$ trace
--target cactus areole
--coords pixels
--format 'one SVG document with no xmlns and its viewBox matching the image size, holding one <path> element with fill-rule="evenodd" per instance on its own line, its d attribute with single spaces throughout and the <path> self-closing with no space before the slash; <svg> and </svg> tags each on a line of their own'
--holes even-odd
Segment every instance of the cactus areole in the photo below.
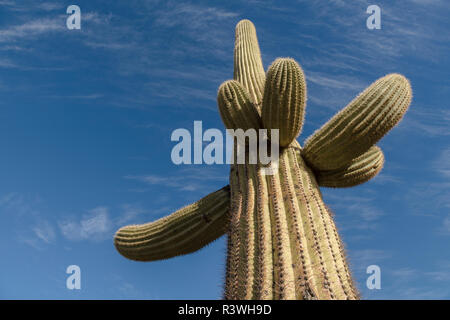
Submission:
<svg viewBox="0 0 450 320">
<path fill-rule="evenodd" d="M 305 76 L 299 64 L 291 58 L 277 58 L 265 73 L 263 68 L 255 27 L 248 19 L 237 23 L 234 53 L 234 79 L 223 83 L 218 90 L 218 107 L 226 128 L 279 130 L 279 166 L 273 175 L 264 175 L 260 164 L 231 164 L 229 185 L 170 215 L 148 224 L 126 226 L 117 231 L 114 239 L 117 250 L 127 258 L 140 261 L 152 261 L 194 252 L 226 233 L 228 237 L 224 299 L 358 299 L 359 295 L 354 283 L 347 263 L 343 245 L 336 228 L 332 214 L 323 202 L 320 187 L 351 187 L 367 181 L 375 176 L 382 168 L 384 161 L 383 153 L 375 144 L 401 120 L 411 101 L 412 94 L 409 81 L 400 74 L 390 74 L 376 81 L 306 140 L 302 148 L 296 140 L 302 128 L 306 104 L 306 87 Z"/>
</svg>

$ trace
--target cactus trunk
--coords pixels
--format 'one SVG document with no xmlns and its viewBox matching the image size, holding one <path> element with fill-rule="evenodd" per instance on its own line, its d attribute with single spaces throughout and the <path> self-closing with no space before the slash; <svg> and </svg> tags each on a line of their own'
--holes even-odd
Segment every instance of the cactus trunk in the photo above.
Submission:
<svg viewBox="0 0 450 320">
<path fill-rule="evenodd" d="M 231 199 L 225 296 L 226 299 L 358 299 L 358 293 L 353 283 L 345 257 L 344 250 L 331 214 L 324 203 L 314 174 L 299 155 L 299 146 L 295 143 L 281 150 L 278 172 L 273 175 L 263 175 L 260 165 L 245 164 L 233 165 L 230 175 Z"/>
</svg>

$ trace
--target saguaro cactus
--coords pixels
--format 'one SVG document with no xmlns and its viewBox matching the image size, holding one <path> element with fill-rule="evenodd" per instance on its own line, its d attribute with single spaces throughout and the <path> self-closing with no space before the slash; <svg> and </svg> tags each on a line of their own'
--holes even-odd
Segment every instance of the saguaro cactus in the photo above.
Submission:
<svg viewBox="0 0 450 320">
<path fill-rule="evenodd" d="M 408 80 L 399 74 L 390 74 L 376 81 L 311 136 L 302 149 L 296 139 L 302 127 L 306 103 L 306 86 L 304 72 L 294 59 L 278 59 L 269 67 L 266 78 L 262 65 L 255 29 L 251 21 L 243 20 L 237 24 L 234 60 L 234 80 L 225 82 L 219 89 L 218 98 L 219 110 L 226 128 L 280 130 L 279 167 L 273 175 L 265 175 L 261 164 L 232 164 L 230 175 L 230 185 L 164 218 L 148 224 L 122 227 L 115 235 L 115 245 L 118 251 L 127 258 L 144 261 L 163 259 L 195 251 L 224 234 L 228 233 L 228 246 L 224 298 L 229 299 L 357 299 L 359 296 L 346 261 L 344 250 L 331 213 L 323 201 L 319 187 L 350 187 L 368 181 L 381 170 L 384 160 L 383 152 L 374 144 L 399 122 L 409 106 L 412 94 Z"/>
</svg>

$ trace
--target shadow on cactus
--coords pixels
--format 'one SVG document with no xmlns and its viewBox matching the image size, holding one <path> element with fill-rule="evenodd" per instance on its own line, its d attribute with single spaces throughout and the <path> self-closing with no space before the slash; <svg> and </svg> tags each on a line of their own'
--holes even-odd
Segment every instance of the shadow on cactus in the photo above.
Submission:
<svg viewBox="0 0 450 320">
<path fill-rule="evenodd" d="M 114 239 L 117 250 L 127 258 L 140 261 L 154 261 L 194 252 L 226 233 L 228 237 L 224 299 L 359 299 L 347 262 L 344 250 L 331 213 L 323 201 L 319 187 L 351 187 L 370 180 L 382 169 L 384 158 L 382 151 L 375 144 L 401 120 L 411 101 L 412 92 L 408 80 L 400 74 L 390 74 L 376 81 L 306 140 L 303 149 L 296 140 L 302 128 L 306 104 L 306 85 L 303 71 L 297 62 L 288 58 L 276 59 L 264 73 L 254 24 L 247 20 L 242 20 L 237 24 L 234 54 L 234 79 L 221 84 L 218 93 L 219 112 L 227 129 L 279 129 L 279 166 L 274 175 L 263 175 L 261 164 L 231 164 L 229 185 L 170 215 L 149 224 L 126 226 L 117 231 Z"/>
</svg>

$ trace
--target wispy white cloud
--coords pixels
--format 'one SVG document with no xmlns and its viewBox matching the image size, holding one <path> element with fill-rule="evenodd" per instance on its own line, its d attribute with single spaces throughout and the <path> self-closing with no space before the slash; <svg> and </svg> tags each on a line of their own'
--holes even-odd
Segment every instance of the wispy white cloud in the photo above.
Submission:
<svg viewBox="0 0 450 320">
<path fill-rule="evenodd" d="M 336 90 L 340 90 L 345 89 L 352 90 L 356 91 L 364 89 L 368 84 L 364 83 L 358 78 L 352 76 L 344 75 L 331 75 L 321 72 L 311 71 L 306 73 L 306 77 L 308 81 L 317 85 L 328 88 Z"/>
<path fill-rule="evenodd" d="M 375 230 L 379 225 L 379 220 L 385 213 L 372 203 L 373 199 L 369 194 L 365 197 L 355 196 L 347 196 L 340 194 L 336 194 L 336 192 L 326 192 L 325 197 L 326 203 L 328 203 L 331 209 L 339 212 L 338 218 L 340 230 L 344 231 L 350 230 L 363 231 L 367 235 L 367 230 Z M 331 191 L 337 191 L 336 189 Z"/>
<path fill-rule="evenodd" d="M 427 107 L 427 108 L 415 105 L 407 114 L 401 127 L 401 130 L 413 131 L 419 134 L 431 137 L 446 136 L 450 136 L 450 112 L 449 108 L 440 106 L 432 107 Z"/>
<path fill-rule="evenodd" d="M 240 15 L 238 13 L 212 6 L 206 6 L 188 3 L 174 2 L 169 2 L 166 8 L 155 12 L 155 16 L 154 25 L 167 28 L 178 27 L 181 31 L 192 39 L 196 41 L 209 43 L 208 50 L 213 50 L 218 47 L 222 49 L 224 31 L 216 27 L 224 20 L 234 19 Z"/>
<path fill-rule="evenodd" d="M 442 225 L 439 231 L 441 232 L 439 233 L 446 235 L 450 235 L 450 214 L 448 215 L 443 220 Z"/>
<path fill-rule="evenodd" d="M 420 272 L 416 269 L 409 267 L 405 267 L 397 269 L 394 270 L 390 270 L 390 274 L 398 280 L 403 281 L 403 280 L 407 281 L 412 279 L 410 278 L 416 277 L 419 273 Z"/>
<path fill-rule="evenodd" d="M 349 252 L 350 256 L 350 262 L 353 270 L 357 273 L 366 273 L 367 266 L 374 265 L 378 265 L 382 263 L 388 259 L 392 257 L 392 253 L 385 250 L 377 249 L 363 249 L 361 250 L 353 250 Z"/>
<path fill-rule="evenodd" d="M 435 281 L 446 282 L 450 282 L 450 272 L 449 270 L 443 271 L 437 271 L 427 272 L 426 275 L 427 275 L 433 279 Z"/>
<path fill-rule="evenodd" d="M 41 240 L 46 243 L 52 243 L 54 240 L 56 236 L 53 226 L 47 221 L 42 221 L 39 223 L 34 227 L 33 226 L 33 231 L 37 238 Z"/>
<path fill-rule="evenodd" d="M 59 38 L 54 38 L 55 35 L 61 36 L 66 35 L 68 31 L 66 25 L 67 16 L 63 7 L 59 14 L 55 14 L 53 11 L 61 5 L 56 3 L 41 3 L 41 10 L 53 12 L 46 13 L 32 14 L 26 16 L 21 12 L 17 14 L 19 23 L 13 24 L 9 24 L 0 29 L 0 52 L 5 56 L 0 61 L 0 67 L 11 68 L 15 68 L 25 70 L 42 70 L 53 71 L 66 70 L 71 68 L 67 64 L 63 65 L 66 62 L 64 56 L 58 55 L 54 55 L 54 50 L 47 50 L 53 39 L 62 40 Z M 82 12 L 82 28 L 71 34 L 77 39 L 77 43 L 84 46 L 97 48 L 104 47 L 109 49 L 122 47 L 131 50 L 135 46 L 130 45 L 131 37 L 137 32 L 130 32 L 130 28 L 122 25 L 118 26 L 111 23 L 112 15 L 93 12 Z M 45 61 L 51 61 L 52 66 L 29 66 L 30 62 L 24 60 L 26 54 L 33 54 L 33 61 L 36 65 L 39 58 L 45 53 Z M 15 52 L 25 53 L 21 55 L 11 55 Z M 67 59 L 74 58 L 69 53 Z M 36 41 L 42 42 L 38 45 L 35 45 Z M 45 42 L 42 40 L 50 40 Z"/>
<path fill-rule="evenodd" d="M 138 17 L 134 20 L 144 21 L 151 26 L 152 30 L 137 26 L 125 17 L 107 13 L 82 10 L 82 29 L 69 34 L 75 39 L 75 44 L 102 51 L 109 55 L 114 62 L 109 71 L 113 74 L 111 82 L 120 86 L 123 93 L 117 98 L 114 94 L 100 97 L 98 93 L 88 94 L 77 94 L 74 99 L 92 99 L 103 98 L 102 103 L 120 107 L 143 109 L 154 107 L 155 96 L 159 101 L 167 99 L 174 108 L 178 106 L 207 109 L 216 112 L 216 88 L 227 76 L 226 68 L 217 67 L 214 59 L 210 65 L 203 62 L 186 66 L 184 57 L 189 56 L 214 58 L 219 60 L 225 57 L 229 60 L 232 48 L 233 36 L 231 29 L 223 28 L 223 23 L 233 25 L 239 13 L 211 5 L 190 4 L 171 1 L 155 7 L 148 2 L 144 3 L 131 2 L 130 7 Z M 7 25 L 0 29 L 0 61 L 0 67 L 30 71 L 36 70 L 57 71 L 75 63 L 66 64 L 65 57 L 53 55 L 53 50 L 46 50 L 51 44 L 50 35 L 57 34 L 61 36 L 67 33 L 65 22 L 67 17 L 64 11 L 57 15 L 53 11 L 40 13 L 38 20 L 35 14 L 30 14 L 28 19 L 24 21 L 22 13 L 17 14 L 16 25 Z M 127 79 L 135 75 L 144 76 L 144 81 L 137 85 Z M 167 29 L 171 29 L 170 34 L 181 40 L 169 46 L 171 40 L 163 35 L 168 34 Z M 51 61 L 52 67 L 38 67 L 45 51 L 45 61 Z M 56 8 L 56 2 L 45 2 L 41 8 L 51 10 Z M 43 50 L 36 51 L 36 46 L 30 43 L 50 38 L 42 44 Z M 34 58 L 25 62 L 25 50 L 33 51 Z M 73 59 L 80 63 L 86 63 L 68 53 L 67 59 Z M 24 55 L 12 55 L 17 50 L 23 51 Z M 207 79 L 206 87 L 198 84 L 203 83 Z M 195 105 L 186 101 L 198 101 Z M 13 91 L 20 90 L 14 86 Z M 165 32 L 158 32 L 159 28 Z M 31 60 L 34 66 L 29 65 Z"/>
<path fill-rule="evenodd" d="M 140 206 L 141 205 L 129 204 L 125 204 L 123 205 L 122 206 L 122 212 L 118 219 L 116 220 L 116 224 L 120 226 L 131 221 L 136 220 L 137 217 L 147 212 L 147 211 Z"/>
<path fill-rule="evenodd" d="M 438 205 L 440 209 L 445 208 L 443 211 L 446 212 L 441 225 L 438 229 L 438 233 L 446 236 L 450 235 L 450 213 L 448 213 L 450 209 L 450 147 L 443 150 L 436 160 L 433 163 L 433 167 L 436 172 L 441 176 L 441 182 L 436 182 L 430 185 L 429 189 L 427 190 L 427 194 L 434 191 L 435 195 L 432 199 L 434 205 Z"/>
<path fill-rule="evenodd" d="M 434 162 L 433 166 L 436 171 L 450 182 L 450 146 L 443 150 L 439 156 Z"/>
<path fill-rule="evenodd" d="M 88 94 L 70 95 L 63 95 L 65 96 L 59 95 L 52 95 L 48 97 L 59 99 L 70 99 L 89 100 L 94 100 L 99 99 L 104 97 L 106 95 L 99 93 L 90 93 L 92 94 Z"/>
<path fill-rule="evenodd" d="M 218 20 L 237 17 L 240 14 L 234 12 L 216 7 L 210 7 L 189 3 L 171 2 L 169 5 L 169 10 L 161 10 L 157 12 L 155 23 L 159 25 L 163 25 L 167 27 L 171 27 L 180 24 L 189 28 L 199 30 L 204 28 L 207 24 L 216 22 Z"/>
<path fill-rule="evenodd" d="M 380 57 L 384 58 L 383 64 L 392 64 L 392 58 L 397 58 L 411 52 L 422 55 L 428 59 L 435 59 L 443 51 L 435 50 L 438 46 L 444 47 L 449 38 L 448 33 L 444 32 L 436 34 L 436 30 L 441 29 L 445 25 L 440 25 L 443 15 L 437 16 L 436 12 L 443 8 L 420 6 L 413 3 L 385 3 L 380 5 L 382 13 L 382 27 L 381 32 L 369 32 L 365 27 L 365 21 L 369 15 L 364 11 L 372 2 L 364 0 L 350 2 L 340 1 L 333 1 L 331 5 L 325 5 L 323 14 L 327 16 L 331 27 L 337 32 L 344 27 L 346 32 L 340 32 L 340 38 L 348 39 L 347 46 L 348 51 L 352 51 L 361 57 L 366 57 L 366 61 L 379 61 Z M 335 14 L 338 8 L 339 12 L 348 14 Z"/>
<path fill-rule="evenodd" d="M 446 236 L 450 235 L 450 159 L 450 147 L 446 147 L 437 155 L 435 159 L 430 161 L 424 165 L 430 176 L 412 185 L 404 196 L 405 200 L 410 205 L 411 210 L 414 214 L 429 217 L 438 220 L 439 224 L 434 231 L 437 235 Z"/>
<path fill-rule="evenodd" d="M 21 1 L 5 0 L 0 1 L 0 5 L 4 6 L 7 10 L 24 12 L 23 11 L 31 12 L 29 11 L 52 11 L 62 9 L 64 8 L 64 4 L 56 2 L 44 1 L 38 1 L 40 2 L 24 0 Z"/>
<path fill-rule="evenodd" d="M 19 41 L 25 38 L 33 38 L 54 32 L 64 30 L 66 27 L 64 23 L 65 20 L 60 18 L 44 18 L 40 19 L 36 19 L 26 22 L 22 24 L 10 26 L 6 28 L 0 30 L 0 42 L 12 42 Z"/>
<path fill-rule="evenodd" d="M 64 6 L 62 3 L 54 2 L 44 2 L 36 4 L 37 8 L 42 9 L 40 10 L 51 11 L 58 10 L 64 8 Z"/>
<path fill-rule="evenodd" d="M 23 243 L 32 247 L 38 250 L 43 250 L 49 245 L 54 243 L 56 238 L 55 228 L 53 226 L 50 222 L 40 217 L 34 217 L 37 221 L 34 225 L 28 228 L 18 227 L 14 227 L 17 234 L 17 242 Z"/>
<path fill-rule="evenodd" d="M 0 58 L 0 68 L 19 68 L 20 66 L 10 60 L 11 59 L 5 58 Z"/>
<path fill-rule="evenodd" d="M 55 227 L 46 219 L 41 212 L 40 207 L 42 200 L 39 196 L 32 196 L 16 192 L 11 192 L 0 196 L 0 217 L 3 213 L 3 218 L 11 225 L 11 229 L 16 234 L 15 239 L 19 242 L 24 243 L 36 249 L 40 250 L 44 249 L 46 245 L 53 243 L 56 238 Z"/>
<path fill-rule="evenodd" d="M 182 85 L 177 85 L 176 90 L 172 89 L 169 81 L 161 81 L 159 82 L 154 82 L 146 84 L 145 86 L 154 97 L 160 97 L 170 99 L 174 105 L 180 104 L 184 107 L 194 107 L 186 104 L 187 99 L 196 101 L 200 100 L 209 101 L 211 104 L 205 104 L 203 108 L 208 110 L 217 111 L 216 100 L 217 99 L 215 90 L 204 89 L 202 88 L 198 88 Z M 195 104 L 198 106 L 199 104 Z"/>
<path fill-rule="evenodd" d="M 124 299 L 158 299 L 158 296 L 153 293 L 148 292 L 143 290 L 139 288 L 134 284 L 129 281 L 125 278 L 117 274 L 110 274 L 109 277 L 114 284 L 115 290 L 119 298 Z"/>
<path fill-rule="evenodd" d="M 208 188 L 208 183 L 217 182 L 217 181 L 227 183 L 228 177 L 225 175 L 219 174 L 213 170 L 209 170 L 209 172 L 204 168 L 206 170 L 198 170 L 193 168 L 178 171 L 177 175 L 170 175 L 172 176 L 154 174 L 144 175 L 131 175 L 123 177 L 126 179 L 139 181 L 149 185 L 164 186 L 162 187 L 170 188 L 182 191 L 202 191 Z"/>
<path fill-rule="evenodd" d="M 375 177 L 370 181 L 373 181 L 374 183 L 381 184 L 386 184 L 397 183 L 401 182 L 401 178 L 399 177 L 388 174 L 381 172 Z"/>
<path fill-rule="evenodd" d="M 102 240 L 107 237 L 111 236 L 112 224 L 109 217 L 109 213 L 107 207 L 97 207 L 87 212 L 89 213 L 82 216 L 81 220 L 63 220 L 58 223 L 61 232 L 66 239 L 75 241 L 86 240 Z"/>
<path fill-rule="evenodd" d="M 330 109 L 334 111 L 342 109 L 344 107 L 369 84 L 364 81 L 359 77 L 346 75 L 334 75 L 316 71 L 306 70 L 305 75 L 307 81 L 308 87 L 313 93 L 308 95 L 308 100 L 316 105 Z"/>
<path fill-rule="evenodd" d="M 405 199 L 411 206 L 412 211 L 414 214 L 428 216 L 441 216 L 443 211 L 447 213 L 448 208 L 450 208 L 450 181 L 441 181 L 435 182 L 435 180 L 429 179 L 428 180 L 424 180 L 419 183 L 412 185 L 405 195 Z"/>
<path fill-rule="evenodd" d="M 29 217 L 36 216 L 40 213 L 36 208 L 36 204 L 40 200 L 37 198 L 31 198 L 19 193 L 15 192 L 11 192 L 3 195 L 0 198 L 0 209 L 5 213 L 10 214 L 16 216 L 25 216 Z"/>
<path fill-rule="evenodd" d="M 430 300 L 445 299 L 448 295 L 448 290 L 444 290 L 441 288 L 423 288 L 423 286 L 419 286 L 415 287 L 405 287 L 395 291 L 394 295 L 395 299 L 418 300 Z"/>
<path fill-rule="evenodd" d="M 426 6 L 430 6 L 437 5 L 439 6 L 446 3 L 445 2 L 444 0 L 410 0 L 413 2 L 417 4 L 423 5 Z"/>
<path fill-rule="evenodd" d="M 382 287 L 384 292 L 385 298 L 404 299 L 438 299 L 445 298 L 448 294 L 449 290 L 445 286 L 442 286 L 443 283 L 450 281 L 449 262 L 443 262 L 435 268 L 429 268 L 432 270 L 424 270 L 414 267 L 407 266 L 394 269 L 382 269 L 382 273 L 386 275 L 382 281 Z"/>
<path fill-rule="evenodd" d="M 31 49 L 22 47 L 16 44 L 17 45 L 6 45 L 0 46 L 0 51 L 13 51 L 17 52 L 22 51 L 31 51 Z"/>
</svg>

